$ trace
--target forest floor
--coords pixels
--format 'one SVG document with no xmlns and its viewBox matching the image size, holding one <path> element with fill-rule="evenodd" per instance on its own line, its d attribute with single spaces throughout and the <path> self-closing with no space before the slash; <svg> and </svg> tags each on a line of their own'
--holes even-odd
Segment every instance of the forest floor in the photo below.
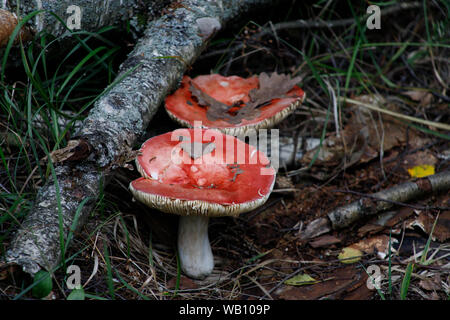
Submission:
<svg viewBox="0 0 450 320">
<path fill-rule="evenodd" d="M 298 155 L 280 168 L 273 193 L 262 207 L 234 218 L 215 218 L 210 220 L 209 235 L 215 259 L 213 274 L 203 280 L 194 280 L 184 276 L 180 270 L 176 248 L 177 216 L 164 214 L 133 200 L 127 185 L 140 174 L 127 168 L 119 168 L 104 189 L 88 222 L 76 235 L 67 252 L 67 264 L 80 266 L 83 290 L 87 299 L 233 299 L 246 300 L 269 299 L 303 300 L 334 299 L 392 299 L 448 300 L 450 296 L 450 197 L 449 191 L 398 202 L 389 210 L 363 217 L 348 227 L 305 239 L 301 236 L 311 222 L 344 205 L 417 178 L 450 170 L 450 131 L 436 127 L 436 123 L 449 124 L 450 34 L 449 7 L 434 1 L 412 2 L 411 8 L 393 10 L 384 16 L 383 11 L 396 6 L 396 0 L 381 9 L 381 29 L 369 29 L 366 24 L 366 2 L 332 1 L 309 6 L 292 1 L 282 13 L 255 13 L 240 25 L 232 26 L 215 37 L 208 48 L 188 72 L 190 76 L 213 73 L 246 77 L 265 72 L 287 73 L 304 79 L 299 83 L 308 98 L 294 113 L 278 125 L 283 148 L 300 139 Z M 130 48 L 130 37 L 126 33 L 119 41 L 114 30 L 105 32 L 103 63 L 95 61 L 79 65 L 86 54 L 81 45 L 60 67 L 38 66 L 40 86 L 27 80 L 27 74 L 20 70 L 0 85 L 4 93 L 0 101 L 0 254 L 3 255 L 20 223 L 31 208 L 36 192 L 48 177 L 48 169 L 42 159 L 47 152 L 68 141 L 76 121 L 54 126 L 58 119 L 76 120 L 69 115 L 85 116 L 91 103 L 114 77 L 116 69 Z M 16 270 L 0 269 L 0 299 L 33 298 L 30 279 Z M 150 125 L 148 134 L 136 145 L 136 150 L 146 138 L 178 128 L 161 107 Z M 53 288 L 46 299 L 66 299 L 71 291 L 66 286 L 67 274 L 60 268 L 52 274 Z M 77 65 L 79 77 L 70 78 L 63 91 L 55 91 Z M 310 22 L 296 28 L 287 28 L 280 23 L 300 19 Z M 41 114 L 44 129 L 39 130 L 31 121 L 30 114 Z M 39 51 L 39 46 L 24 53 L 32 66 Z M 385 109 L 413 117 L 416 121 L 386 114 Z M 40 107 L 48 105 L 48 98 L 60 112 L 52 112 Z M 312 20 L 332 22 L 327 26 L 313 26 Z M 308 149 L 308 141 L 320 145 L 314 149 Z M 383 110 L 377 111 L 366 109 L 367 104 Z"/>
</svg>

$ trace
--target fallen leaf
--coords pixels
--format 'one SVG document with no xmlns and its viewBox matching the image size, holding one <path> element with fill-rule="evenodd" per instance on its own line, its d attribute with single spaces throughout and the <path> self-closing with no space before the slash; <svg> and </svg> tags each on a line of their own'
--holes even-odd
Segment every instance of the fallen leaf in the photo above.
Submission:
<svg viewBox="0 0 450 320">
<path fill-rule="evenodd" d="M 290 285 L 297 286 L 314 284 L 319 282 L 307 274 L 299 274 L 289 279 L 284 282 L 285 284 Z"/>
<path fill-rule="evenodd" d="M 79 161 L 85 159 L 89 155 L 92 150 L 90 145 L 87 141 L 83 139 L 73 140 L 68 141 L 67 146 L 63 148 L 53 151 L 49 154 L 53 163 L 60 163 L 66 161 Z M 48 159 L 46 155 L 42 160 L 46 161 Z"/>
<path fill-rule="evenodd" d="M 417 90 L 410 90 L 412 91 L 407 91 L 402 93 L 402 94 L 407 96 L 413 100 L 421 103 L 421 105 L 428 105 L 431 103 L 433 96 L 430 92 Z"/>
<path fill-rule="evenodd" d="M 9 40 L 10 36 L 13 32 L 17 24 L 17 19 L 14 15 L 14 14 L 8 11 L 0 9 L 0 47 L 6 45 Z"/>
<path fill-rule="evenodd" d="M 446 210 L 439 217 L 436 223 L 432 236 L 432 240 L 435 241 L 444 242 L 450 239 L 450 211 Z M 420 212 L 418 216 L 414 219 L 408 223 L 407 227 L 411 228 L 418 227 L 422 230 L 429 235 L 431 232 L 434 223 L 437 217 L 428 214 L 425 212 Z"/>
<path fill-rule="evenodd" d="M 428 176 L 433 175 L 435 174 L 435 170 L 434 166 L 430 165 L 420 165 L 408 169 L 408 173 L 409 173 L 411 177 L 420 178 Z"/>
<path fill-rule="evenodd" d="M 239 124 L 245 119 L 249 120 L 253 119 L 259 115 L 258 107 L 265 105 L 276 99 L 286 97 L 286 94 L 303 78 L 299 77 L 292 78 L 288 75 L 274 73 L 270 75 L 262 72 L 259 76 L 259 87 L 249 91 L 248 95 L 249 101 L 245 103 L 238 101 L 232 105 L 228 105 L 217 100 L 207 94 L 198 88 L 191 81 L 190 89 L 192 96 L 196 98 L 199 105 L 207 106 L 207 118 L 212 121 L 223 119 L 232 124 Z"/>
<path fill-rule="evenodd" d="M 232 120 L 232 116 L 227 113 L 232 106 L 230 106 L 215 99 L 198 88 L 191 81 L 190 89 L 192 96 L 197 99 L 199 105 L 206 106 L 208 107 L 207 116 L 209 120 L 214 121 L 223 118 L 227 119 L 228 121 Z"/>
<path fill-rule="evenodd" d="M 424 279 L 419 282 L 419 286 L 423 289 L 429 291 L 439 290 L 440 288 L 440 286 L 436 284 L 436 283 L 431 280 L 427 279 Z"/>
<path fill-rule="evenodd" d="M 389 236 L 385 235 L 376 236 L 362 240 L 349 246 L 349 247 L 363 252 L 368 254 L 372 254 L 377 252 L 379 257 L 383 259 L 388 255 L 389 251 Z M 393 243 L 397 242 L 397 239 L 391 237 L 391 248 Z"/>
<path fill-rule="evenodd" d="M 274 99 L 280 98 L 284 98 L 287 92 L 291 90 L 296 84 L 302 80 L 302 77 L 296 77 L 292 78 L 288 75 L 282 74 L 278 74 L 274 71 L 270 76 L 266 73 L 261 73 L 259 76 L 259 88 L 250 90 L 249 94 L 250 100 L 246 105 L 249 109 L 253 109 L 257 107 L 267 103 Z"/>
<path fill-rule="evenodd" d="M 309 243 L 313 248 L 327 247 L 331 245 L 336 244 L 341 242 L 341 239 L 338 238 L 334 236 L 329 235 L 326 235 L 322 236 Z"/>
<path fill-rule="evenodd" d="M 392 228 L 399 223 L 403 221 L 407 218 L 414 214 L 413 209 L 408 207 L 403 207 L 398 210 L 382 213 L 375 218 L 370 221 L 365 225 L 358 229 L 358 236 L 362 238 L 367 235 L 371 235 L 381 231 L 387 228 Z"/>
<path fill-rule="evenodd" d="M 361 107 L 354 107 L 350 110 L 354 110 L 343 129 L 339 131 L 339 136 L 334 133 L 330 134 L 320 145 L 313 149 L 306 152 L 300 161 L 304 165 L 309 165 L 314 160 L 314 165 L 323 167 L 322 171 L 331 171 L 331 173 L 325 174 L 316 174 L 314 177 L 321 180 L 326 179 L 340 171 L 358 163 L 365 163 L 379 156 L 381 151 L 384 153 L 408 141 L 415 148 L 419 148 L 428 143 L 429 139 L 423 138 L 414 130 L 408 128 L 405 124 L 393 117 L 385 114 L 381 114 L 367 110 Z M 362 96 L 354 99 L 365 102 L 368 100 L 372 104 L 380 104 L 380 101 L 376 100 L 372 101 L 369 97 Z"/>
<path fill-rule="evenodd" d="M 355 248 L 349 247 L 347 247 L 342 249 L 341 253 L 338 255 L 338 259 L 339 259 L 341 263 L 348 264 L 350 264 L 358 262 L 363 254 L 361 251 Z"/>
<path fill-rule="evenodd" d="M 179 287 L 180 290 L 186 290 L 193 289 L 197 289 L 198 287 L 197 283 L 193 280 L 187 277 L 182 275 L 180 278 Z M 175 288 L 176 284 L 176 276 L 168 281 L 167 286 L 169 288 Z"/>
<path fill-rule="evenodd" d="M 328 232 L 331 230 L 331 226 L 330 222 L 328 218 L 318 218 L 309 223 L 305 229 L 300 233 L 299 234 L 301 239 L 304 240 L 310 239 L 318 236 Z"/>
</svg>

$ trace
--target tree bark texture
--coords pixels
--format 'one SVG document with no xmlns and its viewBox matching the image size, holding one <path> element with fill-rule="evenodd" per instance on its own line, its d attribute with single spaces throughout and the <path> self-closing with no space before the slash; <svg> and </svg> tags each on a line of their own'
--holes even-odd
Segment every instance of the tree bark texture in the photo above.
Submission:
<svg viewBox="0 0 450 320">
<path fill-rule="evenodd" d="M 106 179 L 113 169 L 122 165 L 138 137 L 144 133 L 150 121 L 167 94 L 180 82 L 185 71 L 196 59 L 216 32 L 232 19 L 258 5 L 271 4 L 271 0 L 186 0 L 179 6 L 175 6 L 159 18 L 149 22 L 144 34 L 139 40 L 134 49 L 122 64 L 118 76 L 119 81 L 99 99 L 75 135 L 78 140 L 78 147 L 74 149 L 74 159 L 83 159 L 72 164 L 68 161 L 55 167 L 56 180 L 51 177 L 38 193 L 33 207 L 15 236 L 6 253 L 6 262 L 20 265 L 24 271 L 32 275 L 42 268 L 49 270 L 57 267 L 61 259 L 60 240 L 60 228 L 64 229 L 63 236 L 66 241 L 70 230 L 80 228 L 92 210 L 96 199 Z M 79 224 L 72 228 L 79 207 Z"/>
<path fill-rule="evenodd" d="M 67 30 L 61 22 L 53 16 L 50 11 L 67 23 L 74 16 L 76 7 L 80 9 L 80 29 L 87 31 L 95 31 L 104 26 L 121 24 L 129 21 L 131 27 L 137 30 L 145 28 L 147 20 L 151 20 L 159 15 L 163 7 L 167 6 L 170 0 L 101 0 L 97 1 L 87 0 L 22 0 L 18 1 L 2 0 L 0 3 L 0 8 L 14 14 L 22 19 L 34 11 L 45 10 L 30 19 L 26 24 L 33 33 L 38 33 L 44 30 L 56 37 L 63 35 Z"/>
</svg>

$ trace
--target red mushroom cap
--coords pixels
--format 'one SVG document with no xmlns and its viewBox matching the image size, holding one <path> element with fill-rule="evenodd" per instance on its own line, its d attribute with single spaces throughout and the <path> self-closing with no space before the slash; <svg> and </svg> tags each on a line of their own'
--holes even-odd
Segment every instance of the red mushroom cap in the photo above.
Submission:
<svg viewBox="0 0 450 320">
<path fill-rule="evenodd" d="M 262 152 L 234 137 L 226 135 L 216 130 L 194 129 L 179 129 L 147 140 L 142 146 L 141 153 L 136 160 L 138 169 L 144 177 L 133 181 L 130 185 L 130 189 L 136 198 L 150 206 L 163 211 L 183 215 L 235 216 L 242 212 L 249 211 L 263 204 L 271 193 L 275 179 L 275 171 L 270 165 L 270 161 Z M 193 154 L 195 149 L 201 150 L 199 154 Z"/>
<path fill-rule="evenodd" d="M 239 124 L 229 122 L 224 119 L 212 120 L 208 119 L 207 114 L 207 108 L 199 104 L 193 96 L 190 89 L 191 82 L 196 87 L 211 97 L 220 102 L 233 107 L 228 111 L 234 111 L 239 108 L 239 102 L 242 105 L 250 100 L 249 94 L 252 89 L 258 88 L 259 82 L 258 77 L 254 76 L 246 79 L 236 76 L 225 77 L 218 74 L 196 76 L 194 79 L 184 75 L 180 88 L 171 95 L 166 98 L 165 104 L 166 110 L 171 118 L 186 127 L 194 127 L 194 121 L 201 121 L 202 128 L 215 128 L 227 134 L 236 135 L 244 134 L 250 127 L 256 130 L 264 128 L 270 128 L 288 116 L 303 101 L 305 94 L 303 90 L 297 86 L 288 91 L 285 98 L 281 98 L 273 99 L 270 103 L 258 108 L 259 112 L 258 116 L 250 119 L 242 119 Z M 238 106 L 232 106 L 237 103 Z"/>
</svg>

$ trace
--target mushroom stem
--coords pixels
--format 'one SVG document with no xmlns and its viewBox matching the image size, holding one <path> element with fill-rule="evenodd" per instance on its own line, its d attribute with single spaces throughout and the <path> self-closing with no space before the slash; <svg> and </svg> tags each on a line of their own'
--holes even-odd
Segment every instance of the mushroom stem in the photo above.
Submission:
<svg viewBox="0 0 450 320">
<path fill-rule="evenodd" d="M 208 276 L 212 271 L 214 267 L 214 260 L 208 236 L 208 229 L 209 217 L 205 216 L 180 216 L 178 234 L 178 249 L 181 267 L 183 272 L 189 277 L 197 279 L 202 279 Z"/>
</svg>

